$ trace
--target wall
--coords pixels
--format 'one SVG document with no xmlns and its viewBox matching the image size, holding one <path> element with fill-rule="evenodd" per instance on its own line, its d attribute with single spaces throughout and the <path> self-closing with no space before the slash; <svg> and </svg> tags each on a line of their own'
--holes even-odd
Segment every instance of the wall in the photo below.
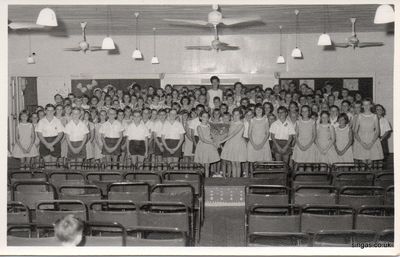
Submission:
<svg viewBox="0 0 400 257">
<path fill-rule="evenodd" d="M 65 47 L 73 47 L 82 39 L 78 36 L 62 37 L 53 37 L 45 35 L 32 35 L 32 50 L 37 53 L 36 64 L 28 65 L 25 60 L 28 50 L 28 37 L 23 34 L 10 34 L 9 39 L 9 75 L 30 76 L 38 76 L 38 91 L 39 105 L 48 102 L 56 92 L 64 93 L 70 91 L 70 78 L 153 78 L 161 76 L 163 83 L 198 83 L 203 79 L 209 78 L 210 74 L 217 74 L 224 78 L 237 78 L 246 83 L 261 83 L 267 86 L 271 86 L 275 83 L 274 72 L 281 72 L 281 77 L 310 76 L 316 77 L 341 76 L 373 76 L 375 80 L 375 102 L 382 103 L 386 106 L 388 119 L 393 121 L 393 70 L 394 36 L 383 32 L 358 33 L 359 39 L 363 41 L 382 41 L 385 45 L 381 47 L 375 47 L 360 49 L 346 49 L 324 50 L 317 45 L 318 34 L 299 34 L 299 45 L 305 58 L 301 60 L 295 60 L 290 57 L 291 51 L 294 47 L 294 35 L 283 35 L 283 53 L 287 63 L 283 65 L 276 64 L 276 58 L 279 54 L 279 34 L 268 35 L 220 36 L 221 41 L 234 45 L 241 46 L 239 51 L 216 52 L 212 51 L 191 51 L 183 49 L 187 45 L 206 45 L 212 40 L 212 36 L 157 36 L 157 54 L 161 63 L 153 66 L 150 62 L 153 53 L 153 36 L 142 36 L 140 49 L 144 55 L 144 61 L 135 61 L 130 57 L 135 47 L 134 36 L 112 36 L 118 46 L 119 54 L 112 54 L 105 52 L 93 52 L 85 54 L 78 52 L 68 52 L 61 50 Z M 91 35 L 89 26 L 87 40 L 94 45 L 100 45 L 104 36 Z M 331 34 L 332 39 L 337 42 L 343 42 L 351 33 Z"/>
</svg>

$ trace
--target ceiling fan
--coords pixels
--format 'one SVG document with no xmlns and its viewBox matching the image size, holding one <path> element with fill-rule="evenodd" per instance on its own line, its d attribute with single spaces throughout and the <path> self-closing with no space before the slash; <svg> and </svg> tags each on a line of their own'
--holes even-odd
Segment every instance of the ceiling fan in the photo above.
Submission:
<svg viewBox="0 0 400 257">
<path fill-rule="evenodd" d="M 86 40 L 86 28 L 87 22 L 81 22 L 80 25 L 81 25 L 83 41 L 80 41 L 77 47 L 65 48 L 64 47 L 64 51 L 83 51 L 85 54 L 86 52 L 87 51 L 100 51 L 102 50 L 101 46 L 90 46 L 88 42 Z"/>
<path fill-rule="evenodd" d="M 185 48 L 188 50 L 205 50 L 209 51 L 213 50 L 220 51 L 237 50 L 241 49 L 237 46 L 232 46 L 226 43 L 220 41 L 219 38 L 218 33 L 217 26 L 214 26 L 214 32 L 215 30 L 214 39 L 211 43 L 210 45 L 196 46 L 186 46 Z"/>
<path fill-rule="evenodd" d="M 211 6 L 213 10 L 208 15 L 208 20 L 206 21 L 202 20 L 198 20 L 176 19 L 163 19 L 166 21 L 175 22 L 193 25 L 206 26 L 216 26 L 222 24 L 226 26 L 234 26 L 240 24 L 252 22 L 262 22 L 261 17 L 255 16 L 249 17 L 227 18 L 223 17 L 222 13 L 221 13 L 219 5 L 215 4 Z"/>
<path fill-rule="evenodd" d="M 350 20 L 352 24 L 352 36 L 347 38 L 346 39 L 347 42 L 345 43 L 334 43 L 335 48 L 336 47 L 340 47 L 344 48 L 351 47 L 354 49 L 357 47 L 361 48 L 366 47 L 368 47 L 381 46 L 385 44 L 382 42 L 360 42 L 360 41 L 357 36 L 355 30 L 355 26 L 356 18 L 350 18 Z"/>
</svg>

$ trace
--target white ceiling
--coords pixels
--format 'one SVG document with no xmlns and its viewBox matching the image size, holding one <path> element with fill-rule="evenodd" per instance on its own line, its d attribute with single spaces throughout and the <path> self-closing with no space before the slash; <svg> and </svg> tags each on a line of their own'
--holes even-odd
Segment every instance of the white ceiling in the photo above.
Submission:
<svg viewBox="0 0 400 257">
<path fill-rule="evenodd" d="M 52 6 L 30 5 L 9 5 L 9 20 L 17 22 L 35 22 L 39 11 L 45 7 L 49 7 L 56 11 L 59 26 L 51 29 L 51 35 L 66 36 L 81 33 L 79 22 L 84 21 L 88 22 L 87 29 L 87 34 L 105 34 L 107 30 L 107 9 L 110 8 L 111 14 L 111 35 L 133 35 L 135 31 L 135 25 L 134 12 L 140 12 L 139 29 L 139 34 L 152 34 L 152 28 L 156 26 L 158 34 L 171 35 L 201 35 L 210 33 L 211 28 L 204 28 L 175 25 L 162 20 L 166 18 L 185 19 L 197 19 L 206 20 L 208 13 L 212 10 L 210 5 L 115 5 L 108 6 L 102 5 L 62 5 Z M 227 17 L 258 16 L 262 17 L 262 22 L 244 25 L 233 28 L 224 27 L 220 30 L 221 34 L 258 34 L 279 33 L 279 25 L 283 25 L 283 33 L 295 33 L 295 20 L 294 9 L 300 10 L 299 21 L 299 33 L 322 33 L 325 18 L 327 25 L 327 32 L 351 32 L 350 17 L 357 17 L 357 32 L 376 31 L 393 31 L 393 24 L 387 25 L 379 25 L 372 23 L 377 5 L 330 5 L 329 7 L 320 5 L 221 5 L 222 14 Z M 19 31 L 10 31 L 10 33 L 26 33 Z M 31 33 L 44 33 L 38 31 Z"/>
</svg>

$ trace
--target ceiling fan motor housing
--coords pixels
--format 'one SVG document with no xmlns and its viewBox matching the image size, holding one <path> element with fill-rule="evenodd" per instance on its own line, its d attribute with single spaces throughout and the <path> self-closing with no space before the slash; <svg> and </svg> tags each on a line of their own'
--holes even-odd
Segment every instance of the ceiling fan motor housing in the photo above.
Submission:
<svg viewBox="0 0 400 257">
<path fill-rule="evenodd" d="M 217 11 L 213 11 L 208 14 L 208 21 L 210 24 L 217 25 L 221 22 L 222 18 L 222 16 L 221 12 Z"/>
</svg>

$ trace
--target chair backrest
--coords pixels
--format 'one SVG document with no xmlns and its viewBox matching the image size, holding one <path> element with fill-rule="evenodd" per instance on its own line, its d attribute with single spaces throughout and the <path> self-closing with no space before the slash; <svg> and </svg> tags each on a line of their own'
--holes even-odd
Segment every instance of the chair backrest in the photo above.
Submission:
<svg viewBox="0 0 400 257">
<path fill-rule="evenodd" d="M 166 228 L 177 228 L 181 231 L 185 232 L 189 235 L 192 235 L 190 228 L 190 220 L 189 211 L 187 206 L 181 203 L 152 202 L 145 202 L 140 205 L 138 209 L 138 226 L 148 226 Z"/>
<path fill-rule="evenodd" d="M 157 184 L 152 187 L 151 191 L 150 198 L 152 202 L 159 202 L 178 203 L 182 203 L 189 207 L 189 211 L 193 211 L 194 207 L 194 201 L 195 197 L 194 192 L 194 188 L 189 184 Z"/>
<path fill-rule="evenodd" d="M 252 206 L 249 210 L 246 210 L 246 220 L 245 224 L 247 239 L 249 234 L 256 232 L 300 232 L 300 218 L 301 208 L 296 205 L 289 205 L 256 205 Z"/>
<path fill-rule="evenodd" d="M 334 184 L 336 187 L 351 186 L 372 186 L 374 181 L 374 174 L 370 172 L 339 172 L 341 173 L 337 173 L 334 177 Z"/>
<path fill-rule="evenodd" d="M 25 223 L 27 224 L 10 225 L 7 230 L 7 246 L 61 246 L 61 244 L 54 236 L 54 229 L 53 225 L 49 224 Z M 42 233 L 39 231 L 46 231 L 46 233 Z"/>
<path fill-rule="evenodd" d="M 195 195 L 200 197 L 203 195 L 204 187 L 204 177 L 203 173 L 199 170 L 198 169 L 194 170 L 187 169 L 185 170 L 181 169 L 183 170 L 173 171 L 165 171 L 162 175 L 163 183 L 170 183 L 174 184 L 179 183 L 189 184 L 193 187 L 195 191 Z"/>
<path fill-rule="evenodd" d="M 321 230 L 351 230 L 353 227 L 354 210 L 351 206 L 337 205 L 306 205 L 302 207 L 301 222 L 301 231 L 308 233 L 313 233 L 317 232 Z"/>
<path fill-rule="evenodd" d="M 120 172 L 112 171 L 103 171 L 99 172 L 88 172 L 86 175 L 86 181 L 88 184 L 92 184 L 98 186 L 102 191 L 105 195 L 107 192 L 107 188 L 109 184 L 117 182 L 121 182 L 123 180 L 123 176 Z"/>
<path fill-rule="evenodd" d="M 297 168 L 296 172 L 329 172 L 329 165 L 326 163 L 297 163 Z"/>
<path fill-rule="evenodd" d="M 21 202 L 12 202 L 12 201 L 7 203 L 7 224 L 18 224 L 29 223 L 31 222 L 31 218 L 30 213 L 28 206 L 24 204 Z"/>
<path fill-rule="evenodd" d="M 30 208 L 28 209 L 35 209 L 36 205 L 36 203 L 42 200 L 50 200 L 57 199 L 57 192 L 55 187 L 51 183 L 40 181 L 21 181 L 19 182 L 15 182 L 13 185 L 13 200 L 16 201 L 21 202 L 25 204 Z M 46 188 L 46 191 L 20 191 L 19 188 L 27 185 L 38 186 Z"/>
<path fill-rule="evenodd" d="M 333 163 L 331 167 L 331 172 L 334 174 L 341 172 L 354 172 L 365 171 L 369 168 L 368 167 L 365 163 L 359 162 L 336 162 L 338 163 Z"/>
<path fill-rule="evenodd" d="M 133 172 L 126 172 L 123 178 L 124 180 L 134 182 L 145 182 L 149 184 L 149 185 L 153 185 L 161 183 L 162 180 L 160 175 L 154 172 L 146 171 L 137 171 Z"/>
<path fill-rule="evenodd" d="M 323 247 L 354 247 L 354 244 L 365 244 L 370 243 L 375 241 L 376 232 L 371 230 L 346 230 L 326 231 L 322 230 L 315 233 L 312 242 L 312 246 Z"/>
<path fill-rule="evenodd" d="M 141 162 L 136 164 L 136 170 L 154 171 L 167 170 L 169 166 L 170 165 L 166 162 L 157 163 L 153 162 Z"/>
<path fill-rule="evenodd" d="M 150 185 L 145 182 L 117 182 L 108 185 L 107 192 L 107 196 L 108 200 L 129 200 L 135 202 L 150 201 Z"/>
<path fill-rule="evenodd" d="M 392 186 L 390 186 L 386 189 L 385 194 L 385 205 L 394 205 L 394 185 Z"/>
<path fill-rule="evenodd" d="M 308 204 L 336 204 L 337 196 L 337 191 L 335 187 L 331 186 L 323 186 L 309 185 L 307 186 L 297 186 L 294 191 L 293 199 L 293 203 L 301 205 Z"/>
<path fill-rule="evenodd" d="M 67 185 L 65 186 L 60 186 L 59 189 L 59 198 L 63 200 L 79 200 L 88 205 L 93 201 L 100 200 L 102 196 L 102 192 L 100 188 L 94 185 L 88 185 L 78 186 L 80 185 L 73 186 Z"/>
<path fill-rule="evenodd" d="M 362 206 L 358 211 L 356 216 L 355 223 L 355 229 L 362 229 L 373 230 L 377 232 L 387 229 L 394 229 L 394 206 Z"/>
<path fill-rule="evenodd" d="M 394 185 L 394 173 L 392 172 L 381 172 L 377 174 L 376 173 L 374 184 L 376 186 L 380 186 L 386 188 L 387 188 L 390 186 Z"/>
<path fill-rule="evenodd" d="M 105 170 L 122 171 L 134 170 L 135 168 L 130 163 L 115 161 L 111 162 L 103 162 L 103 163 L 100 168 Z"/>
<path fill-rule="evenodd" d="M 185 170 L 189 169 L 196 170 L 203 170 L 204 168 L 204 166 L 202 164 L 193 162 L 172 162 L 168 164 L 168 169 L 171 170 L 179 170 L 183 169 Z"/>
<path fill-rule="evenodd" d="M 160 246 L 179 247 L 188 246 L 188 236 L 186 232 L 182 231 L 177 228 L 169 228 L 151 227 L 147 226 L 143 227 L 138 226 L 127 230 L 126 246 Z"/>
<path fill-rule="evenodd" d="M 23 181 L 28 182 L 47 182 L 48 180 L 48 176 L 45 172 L 34 170 L 30 170 L 32 171 L 21 171 L 11 172 L 9 176 L 11 185 L 12 184 L 16 183 L 14 182 L 19 182 Z M 26 185 L 20 186 L 19 191 L 46 191 L 46 186 L 42 185 L 35 185 L 31 184 L 33 185 Z"/>
<path fill-rule="evenodd" d="M 393 247 L 394 241 L 394 229 L 385 229 L 378 233 L 375 241 L 381 243 L 386 244 L 389 246 Z"/>
<path fill-rule="evenodd" d="M 86 222 L 86 228 L 85 235 L 81 244 L 83 246 L 102 246 L 100 247 L 109 246 L 126 246 L 126 229 L 120 224 L 116 222 Z M 100 233 L 103 232 L 108 232 L 113 230 L 113 233 Z"/>
<path fill-rule="evenodd" d="M 49 175 L 49 182 L 51 183 L 58 188 L 59 187 L 63 185 L 84 185 L 85 183 L 85 178 L 83 173 L 78 171 L 56 171 L 54 172 L 50 172 Z"/>
<path fill-rule="evenodd" d="M 137 206 L 134 202 L 127 200 L 102 200 L 100 201 L 93 201 L 89 206 L 89 220 L 92 222 L 117 222 L 126 228 L 134 227 L 138 225 L 137 210 Z"/>
<path fill-rule="evenodd" d="M 275 204 L 280 205 L 285 204 L 289 204 L 290 200 L 290 190 L 288 187 L 276 185 L 251 185 L 245 187 L 245 203 L 246 209 L 252 208 L 250 207 L 255 204 L 262 205 L 273 205 Z"/>
<path fill-rule="evenodd" d="M 72 214 L 77 218 L 81 219 L 83 221 L 87 221 L 87 208 L 85 204 L 81 201 L 77 200 L 53 200 L 51 201 L 41 201 L 37 203 L 36 208 L 36 222 L 40 224 L 53 223 L 59 219 L 64 217 L 70 214 Z"/>
<path fill-rule="evenodd" d="M 252 247 L 262 247 L 266 246 L 279 247 L 286 247 L 284 246 L 293 247 L 305 247 L 309 246 L 310 242 L 310 235 L 306 233 L 296 232 L 254 232 L 250 234 L 249 233 L 249 237 L 247 241 L 247 246 Z"/>
<path fill-rule="evenodd" d="M 384 205 L 384 188 L 375 186 L 346 186 L 341 188 L 340 187 L 338 198 L 338 203 L 344 205 L 349 205 L 356 209 L 360 208 L 363 205 Z"/>
<path fill-rule="evenodd" d="M 325 172 L 298 172 L 292 175 L 292 187 L 294 188 L 298 186 L 305 185 L 331 185 L 332 181 L 331 175 L 329 173 Z"/>
<path fill-rule="evenodd" d="M 269 162 L 256 162 L 254 165 L 255 172 L 256 171 L 266 171 L 270 170 L 277 171 L 288 171 L 288 166 L 285 162 L 279 161 L 273 161 Z"/>
<path fill-rule="evenodd" d="M 287 179 L 288 175 L 287 171 L 283 170 L 269 170 L 271 171 L 266 170 L 264 171 L 254 171 L 253 174 L 253 178 L 259 179 L 258 180 L 257 184 L 275 185 L 279 185 L 286 186 L 287 184 Z"/>
</svg>

